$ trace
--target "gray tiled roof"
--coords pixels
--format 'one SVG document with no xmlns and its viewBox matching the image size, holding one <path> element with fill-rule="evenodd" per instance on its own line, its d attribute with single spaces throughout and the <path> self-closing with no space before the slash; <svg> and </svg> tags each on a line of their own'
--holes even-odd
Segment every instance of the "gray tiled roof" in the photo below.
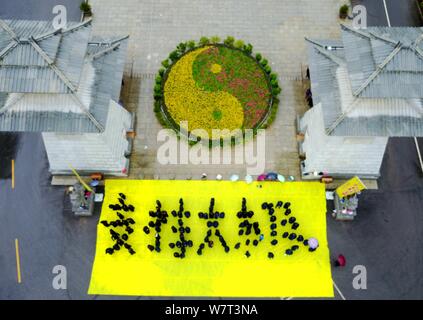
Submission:
<svg viewBox="0 0 423 320">
<path fill-rule="evenodd" d="M 354 95 L 362 97 L 375 98 L 423 98 L 423 45 L 423 28 L 410 28 L 398 27 L 394 28 L 382 27 L 373 27 L 361 30 L 357 30 L 346 26 L 342 26 L 342 37 L 345 48 L 345 56 Z"/>
<path fill-rule="evenodd" d="M 0 131 L 73 132 L 102 132 L 106 124 L 110 99 L 118 101 L 126 54 L 127 42 L 126 38 L 114 39 L 102 39 L 101 45 L 95 39 L 91 42 L 89 38 L 91 29 L 90 22 L 71 25 L 69 29 L 56 32 L 51 32 L 50 23 L 34 21 L 9 21 L 8 26 L 20 37 L 34 37 L 36 44 L 33 46 L 25 42 L 18 45 L 7 53 L 9 63 L 13 61 L 21 63 L 17 65 L 4 65 L 0 59 Z M 11 34 L 0 26 L 0 44 L 6 43 L 5 39 Z M 49 64 L 43 56 L 45 53 L 54 62 Z M 13 53 L 16 49 L 21 51 Z"/>
<path fill-rule="evenodd" d="M 0 58 L 0 91 L 11 92 L 69 93 L 69 89 L 57 75 L 43 55 L 38 52 L 31 41 L 32 40 L 43 50 L 47 58 L 51 60 L 74 86 L 78 85 L 91 31 L 91 21 L 71 25 L 65 30 L 55 31 L 51 23 L 42 21 L 16 21 L 5 20 L 0 22 L 0 52 L 4 52 Z"/>
<path fill-rule="evenodd" d="M 383 62 L 386 58 L 386 54 L 390 55 L 396 46 L 387 45 L 386 35 L 391 35 L 393 42 L 399 40 L 401 35 L 407 34 L 402 42 L 407 43 L 415 41 L 416 34 L 421 34 L 421 29 L 415 28 L 405 28 L 401 31 L 396 28 L 390 33 L 381 28 L 368 28 L 366 32 L 378 34 L 380 38 L 385 40 L 376 39 L 372 42 L 359 31 L 350 32 L 346 27 L 344 33 L 354 33 L 354 50 L 355 54 L 351 54 L 351 44 L 345 45 L 350 37 L 344 35 L 341 42 L 330 40 L 308 40 L 309 46 L 309 64 L 314 105 L 321 103 L 324 124 L 327 134 L 339 136 L 423 136 L 423 98 L 419 97 L 419 92 L 423 90 L 423 68 L 422 60 L 412 49 L 402 48 L 390 60 L 391 64 L 384 65 L 384 70 L 375 77 L 362 92 L 360 96 L 354 96 L 354 87 L 362 86 L 362 81 L 366 81 L 366 76 L 370 77 L 375 72 L 368 66 Z M 389 89 L 395 92 L 388 95 Z M 366 96 L 371 93 L 371 97 Z M 371 50 L 367 49 L 372 46 Z"/>
</svg>

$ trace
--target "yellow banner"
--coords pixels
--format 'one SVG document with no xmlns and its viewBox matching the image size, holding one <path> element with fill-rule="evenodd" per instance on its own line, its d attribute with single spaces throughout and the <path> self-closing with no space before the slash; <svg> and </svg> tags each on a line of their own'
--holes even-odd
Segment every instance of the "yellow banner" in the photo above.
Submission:
<svg viewBox="0 0 423 320">
<path fill-rule="evenodd" d="M 337 195 L 341 198 L 355 194 L 367 188 L 360 179 L 356 176 L 355 176 L 337 188 L 336 191 Z"/>
<path fill-rule="evenodd" d="M 107 180 L 104 204 L 98 227 L 96 252 L 88 294 L 160 296 L 253 297 L 333 297 L 333 291 L 328 244 L 326 234 L 326 212 L 325 185 L 315 182 L 255 182 L 251 183 L 223 181 L 189 181 Z M 131 254 L 129 249 L 123 246 L 112 254 L 107 254 L 106 250 L 117 244 L 111 237 L 112 229 L 123 239 L 123 234 L 129 235 L 125 241 L 135 253 Z M 186 247 L 185 258 L 174 257 L 181 252 L 179 240 L 181 228 L 189 227 L 189 232 L 185 231 L 185 240 L 193 242 Z M 240 223 L 247 220 L 259 227 L 262 240 L 253 227 L 250 234 L 240 234 Z M 157 200 L 168 214 L 157 230 Z M 311 237 L 318 239 L 319 247 L 312 253 L 302 241 Z M 209 212 L 211 198 L 215 199 L 213 210 L 219 213 L 218 217 L 211 219 L 198 214 Z M 135 223 L 116 227 L 103 225 L 123 218 Z M 254 212 L 251 217 L 238 217 L 244 197 L 246 201 L 246 212 Z M 173 210 L 179 211 L 181 197 L 183 201 L 184 213 L 181 217 L 171 215 Z M 209 231 L 212 248 L 206 243 L 199 256 L 198 251 Z M 264 202 L 275 204 L 272 215 L 262 207 Z M 285 232 L 296 234 L 297 238 L 291 239 L 283 236 Z M 284 253 L 294 246 L 298 246 L 290 256 Z M 121 207 L 123 201 L 126 210 L 112 210 Z M 216 231 L 226 240 L 223 244 Z M 125 197 L 122 202 L 118 201 L 122 193 Z M 290 211 L 283 207 L 288 201 Z M 158 241 L 160 245 L 159 252 L 155 250 Z M 276 207 L 279 201 L 283 202 L 282 207 Z M 128 226 L 134 231 L 128 234 Z"/>
</svg>

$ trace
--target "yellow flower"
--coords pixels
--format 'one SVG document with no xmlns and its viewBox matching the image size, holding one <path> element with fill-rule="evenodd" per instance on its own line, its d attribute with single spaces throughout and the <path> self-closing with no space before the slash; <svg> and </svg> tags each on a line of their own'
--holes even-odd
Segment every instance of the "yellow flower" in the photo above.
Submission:
<svg viewBox="0 0 423 320">
<path fill-rule="evenodd" d="M 244 115 L 242 106 L 238 99 L 229 93 L 224 91 L 208 92 L 198 87 L 192 75 L 192 69 L 193 63 L 198 55 L 202 52 L 208 49 L 208 47 L 203 47 L 188 53 L 181 57 L 171 69 L 164 86 L 164 100 L 167 108 L 174 121 L 178 124 L 183 121 L 188 121 L 188 127 L 189 131 L 196 129 L 204 129 L 211 139 L 212 129 L 225 129 L 234 130 L 242 127 L 244 119 Z M 219 117 L 216 116 L 216 110 L 219 110 Z"/>
<path fill-rule="evenodd" d="M 217 64 L 213 64 L 211 67 L 211 69 L 210 69 L 212 73 L 217 74 L 221 72 L 222 70 L 222 69 L 221 65 Z"/>
</svg>

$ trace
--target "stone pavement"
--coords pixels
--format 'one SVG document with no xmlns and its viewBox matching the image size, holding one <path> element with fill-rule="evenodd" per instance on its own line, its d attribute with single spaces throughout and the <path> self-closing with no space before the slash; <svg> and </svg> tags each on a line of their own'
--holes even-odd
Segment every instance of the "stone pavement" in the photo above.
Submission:
<svg viewBox="0 0 423 320">
<path fill-rule="evenodd" d="M 231 165 L 162 165 L 157 161 L 156 152 L 159 146 L 157 142 L 157 134 L 161 127 L 155 117 L 153 110 L 153 89 L 155 75 L 161 63 L 180 42 L 190 40 L 197 40 L 202 36 L 211 36 L 216 35 L 223 39 L 227 36 L 231 35 L 254 45 L 254 52 L 259 52 L 268 59 L 274 72 L 278 73 L 280 84 L 283 90 L 277 117 L 271 127 L 266 130 L 266 171 L 276 171 L 286 175 L 300 176 L 295 121 L 297 113 L 301 115 L 307 110 L 303 97 L 305 84 L 302 80 L 307 63 L 305 36 L 313 38 L 338 38 L 340 29 L 338 15 L 339 6 L 346 0 L 245 0 L 241 2 L 236 0 L 180 0 L 176 1 L 166 0 L 91 0 L 94 14 L 93 33 L 99 35 L 113 34 L 120 35 L 130 34 L 130 40 L 122 99 L 128 110 L 136 112 L 137 119 L 136 128 L 137 134 L 131 159 L 130 177 L 140 179 L 199 179 L 204 171 L 212 180 L 218 174 L 222 174 L 224 179 L 228 179 L 231 174 L 245 175 L 247 165 L 234 165 L 234 158 Z"/>
</svg>

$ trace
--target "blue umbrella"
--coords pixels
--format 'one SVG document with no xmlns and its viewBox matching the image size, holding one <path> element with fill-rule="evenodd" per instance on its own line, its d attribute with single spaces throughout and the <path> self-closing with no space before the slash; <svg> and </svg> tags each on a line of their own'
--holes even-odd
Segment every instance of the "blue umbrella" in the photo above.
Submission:
<svg viewBox="0 0 423 320">
<path fill-rule="evenodd" d="M 271 172 L 266 175 L 266 180 L 271 181 L 276 181 L 278 178 L 278 174 L 274 172 Z"/>
</svg>

